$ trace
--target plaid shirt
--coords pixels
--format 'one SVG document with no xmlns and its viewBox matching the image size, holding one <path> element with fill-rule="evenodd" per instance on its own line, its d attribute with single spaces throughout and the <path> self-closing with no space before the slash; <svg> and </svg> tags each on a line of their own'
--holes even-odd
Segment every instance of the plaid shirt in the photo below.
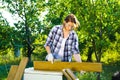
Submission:
<svg viewBox="0 0 120 80">
<path fill-rule="evenodd" d="M 58 54 L 61 47 L 61 45 L 63 37 L 63 31 L 62 30 L 63 26 L 61 25 L 56 25 L 58 26 L 54 26 L 51 30 L 49 34 L 45 44 L 44 47 L 49 46 L 51 50 L 51 52 L 53 55 L 55 59 L 59 58 Z M 62 62 L 63 61 L 69 61 L 69 63 L 72 59 L 72 54 L 79 54 L 78 41 L 78 37 L 74 30 L 72 30 L 69 35 L 69 36 L 66 41 L 65 43 L 64 54 Z"/>
</svg>

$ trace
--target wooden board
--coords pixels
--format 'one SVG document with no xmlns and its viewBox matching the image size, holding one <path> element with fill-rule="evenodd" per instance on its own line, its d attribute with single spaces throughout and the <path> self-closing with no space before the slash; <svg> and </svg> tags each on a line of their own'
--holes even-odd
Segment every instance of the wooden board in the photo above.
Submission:
<svg viewBox="0 0 120 80">
<path fill-rule="evenodd" d="M 73 80 L 71 78 L 67 73 L 65 69 L 63 69 L 62 72 L 67 79 L 68 80 Z"/>
<path fill-rule="evenodd" d="M 82 62 L 83 63 L 77 62 L 55 62 L 52 64 L 51 62 L 45 61 L 35 61 L 33 62 L 34 66 L 35 71 L 36 70 L 40 70 L 53 71 L 62 71 L 64 69 L 68 69 L 68 68 L 72 70 L 73 71 L 82 71 L 80 70 L 86 71 L 101 72 L 102 72 L 102 64 L 100 63 L 96 63 Z"/>
<path fill-rule="evenodd" d="M 12 80 L 21 80 L 23 73 L 28 61 L 28 58 L 26 57 L 24 57 L 21 61 L 18 68 L 14 79 Z"/>
<path fill-rule="evenodd" d="M 75 75 L 70 69 L 66 69 L 67 74 L 73 79 L 71 80 L 79 80 Z"/>
<path fill-rule="evenodd" d="M 9 72 L 7 79 L 8 80 L 13 80 L 17 71 L 18 67 L 17 65 L 12 65 Z"/>
</svg>

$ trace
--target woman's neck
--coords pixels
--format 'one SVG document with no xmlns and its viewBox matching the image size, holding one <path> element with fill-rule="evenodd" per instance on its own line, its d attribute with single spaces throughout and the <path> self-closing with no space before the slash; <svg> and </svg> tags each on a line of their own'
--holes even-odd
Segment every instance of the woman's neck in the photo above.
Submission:
<svg viewBox="0 0 120 80">
<path fill-rule="evenodd" d="M 64 38 L 67 38 L 69 35 L 70 31 L 65 29 L 64 27 L 63 29 L 63 34 Z"/>
<path fill-rule="evenodd" d="M 66 32 L 70 32 L 70 30 L 68 30 L 64 27 L 63 26 L 63 31 Z"/>
</svg>

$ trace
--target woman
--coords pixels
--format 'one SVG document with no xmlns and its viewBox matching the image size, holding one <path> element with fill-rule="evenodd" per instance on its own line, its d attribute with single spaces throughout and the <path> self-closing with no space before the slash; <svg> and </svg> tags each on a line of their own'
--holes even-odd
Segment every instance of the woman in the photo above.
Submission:
<svg viewBox="0 0 120 80">
<path fill-rule="evenodd" d="M 51 30 L 49 34 L 45 44 L 44 47 L 45 47 L 48 54 L 46 57 L 46 58 L 48 61 L 52 61 L 52 63 L 54 59 L 60 59 L 62 61 L 71 62 L 72 60 L 72 56 L 74 57 L 75 61 L 80 62 L 81 62 L 80 51 L 79 53 L 78 42 L 78 37 L 74 30 L 74 28 L 78 27 L 79 25 L 79 23 L 76 17 L 74 16 L 76 15 L 70 14 L 64 19 L 64 21 L 62 25 L 60 25 L 54 26 Z"/>
</svg>

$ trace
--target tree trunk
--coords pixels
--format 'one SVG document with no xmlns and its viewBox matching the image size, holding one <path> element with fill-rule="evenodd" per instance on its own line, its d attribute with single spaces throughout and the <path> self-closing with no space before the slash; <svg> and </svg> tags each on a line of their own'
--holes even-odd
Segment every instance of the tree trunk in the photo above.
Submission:
<svg viewBox="0 0 120 80">
<path fill-rule="evenodd" d="M 25 30 L 26 32 L 25 33 L 26 33 L 27 56 L 28 56 L 30 62 L 31 61 L 31 55 L 33 50 L 32 49 L 31 45 L 33 44 L 31 43 L 31 39 L 30 39 L 31 33 L 29 29 L 29 26 L 27 22 L 27 17 L 26 14 L 25 14 Z M 24 12 L 25 13 L 25 12 Z"/>
<path fill-rule="evenodd" d="M 87 62 L 92 62 L 92 55 L 93 51 L 92 47 L 89 47 L 88 54 Z"/>
</svg>

